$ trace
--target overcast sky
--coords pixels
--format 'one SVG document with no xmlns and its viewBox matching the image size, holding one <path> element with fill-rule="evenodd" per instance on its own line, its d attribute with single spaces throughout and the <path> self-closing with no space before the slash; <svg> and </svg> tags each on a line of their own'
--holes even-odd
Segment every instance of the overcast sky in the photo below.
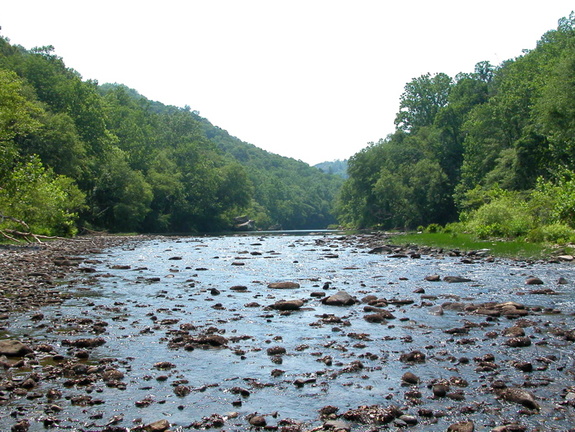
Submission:
<svg viewBox="0 0 575 432">
<path fill-rule="evenodd" d="M 521 55 L 523 49 L 533 49 L 544 32 L 556 28 L 558 19 L 569 14 L 575 7 L 573 0 L 520 1 L 512 0 L 455 1 L 441 0 L 381 1 L 369 0 L 342 1 L 334 0 L 165 0 L 161 1 L 3 0 L 0 9 L 1 35 L 28 49 L 38 46 L 53 45 L 68 67 L 77 70 L 84 79 L 125 84 L 150 99 L 182 107 L 187 105 L 234 136 L 272 152 L 302 160 L 310 164 L 346 158 L 392 132 L 401 94 L 406 83 L 422 74 L 442 72 L 454 77 L 458 72 L 472 72 L 476 62 L 488 60 L 497 65 L 503 61 Z"/>
</svg>

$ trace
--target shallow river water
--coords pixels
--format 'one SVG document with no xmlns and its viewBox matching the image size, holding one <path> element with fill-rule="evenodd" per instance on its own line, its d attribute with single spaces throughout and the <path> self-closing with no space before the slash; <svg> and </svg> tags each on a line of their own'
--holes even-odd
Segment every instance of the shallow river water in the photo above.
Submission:
<svg viewBox="0 0 575 432">
<path fill-rule="evenodd" d="M 306 235 L 247 235 L 153 239 L 91 257 L 86 265 L 96 270 L 63 283 L 74 297 L 63 305 L 45 309 L 42 323 L 30 319 L 30 312 L 11 323 L 8 335 L 53 345 L 66 357 L 74 354 L 64 341 L 90 337 L 102 337 L 106 343 L 91 350 L 86 365 L 108 362 L 124 374 L 123 387 L 109 387 L 103 382 L 63 387 L 60 381 L 43 381 L 40 394 L 58 386 L 64 397 L 54 402 L 64 409 L 56 414 L 46 409 L 53 402 L 20 398 L 2 407 L 0 430 L 9 430 L 15 419 L 8 414 L 25 406 L 27 418 L 36 420 L 29 430 L 45 430 L 40 421 L 48 416 L 58 419 L 56 430 L 104 430 L 107 424 L 129 428 L 166 418 L 174 431 L 193 429 L 192 424 L 217 413 L 225 419 L 223 430 L 247 430 L 250 426 L 246 417 L 255 413 L 264 416 L 269 428 L 287 424 L 286 418 L 303 423 L 302 431 L 321 426 L 320 409 L 329 405 L 338 408 L 336 416 L 364 405 L 397 406 L 408 416 L 402 421 L 374 425 L 345 420 L 352 430 L 444 430 L 457 421 L 471 420 L 480 432 L 514 421 L 529 430 L 567 430 L 575 425 L 575 416 L 569 389 L 575 385 L 573 343 L 558 335 L 555 329 L 574 330 L 575 274 L 573 263 L 528 263 L 497 259 L 493 263 L 481 258 L 462 262 L 462 256 L 423 255 L 419 258 L 392 258 L 390 253 L 373 254 L 353 237 L 314 233 Z M 503 332 L 518 320 L 480 315 L 444 307 L 443 314 L 434 314 L 432 307 L 448 303 L 508 302 L 522 303 L 530 311 L 522 327 L 533 343 L 525 347 L 506 347 Z M 369 295 L 389 301 L 385 309 L 395 316 L 383 323 L 367 322 L 364 302 L 346 306 L 324 306 L 318 295 L 329 296 L 343 290 L 360 300 Z M 540 410 L 527 410 L 521 405 L 498 398 L 491 387 L 496 380 L 528 390 L 535 396 Z M 224 345 L 179 346 L 181 336 L 218 335 L 226 339 Z M 451 387 L 460 397 L 436 397 L 430 385 L 438 380 L 463 379 L 467 383 Z M 302 309 L 287 313 L 268 308 L 279 300 L 305 300 Z M 524 283 L 529 276 L 539 277 L 551 294 L 530 294 L 535 287 Z M 467 277 L 468 283 L 426 282 L 427 275 Z M 416 349 L 426 355 L 425 363 L 407 363 L 399 357 Z M 88 394 L 99 403 L 87 405 L 70 403 L 74 396 Z M 268 288 L 272 282 L 297 282 L 300 288 L 282 289 Z M 419 377 L 419 384 L 402 385 L 402 377 L 408 370 Z M 492 354 L 495 367 L 479 369 L 480 358 Z M 531 362 L 534 370 L 525 373 L 512 365 L 518 362 Z M 461 334 L 447 330 L 464 327 L 468 330 Z M 50 366 L 48 357 L 37 369 Z M 278 347 L 278 356 L 267 350 Z"/>
</svg>

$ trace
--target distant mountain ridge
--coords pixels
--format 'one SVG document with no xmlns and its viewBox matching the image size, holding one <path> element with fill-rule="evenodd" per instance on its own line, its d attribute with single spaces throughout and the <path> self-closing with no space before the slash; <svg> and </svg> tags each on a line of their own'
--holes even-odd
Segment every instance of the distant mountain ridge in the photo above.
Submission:
<svg viewBox="0 0 575 432">
<path fill-rule="evenodd" d="M 325 173 L 330 174 L 336 175 L 344 179 L 348 178 L 347 168 L 348 170 L 348 160 L 346 159 L 344 160 L 338 160 L 322 162 L 312 166 L 318 169 Z"/>
</svg>

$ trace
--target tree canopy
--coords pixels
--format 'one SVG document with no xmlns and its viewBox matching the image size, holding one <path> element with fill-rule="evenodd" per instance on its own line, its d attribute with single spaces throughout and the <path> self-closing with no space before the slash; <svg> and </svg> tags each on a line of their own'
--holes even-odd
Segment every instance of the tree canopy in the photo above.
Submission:
<svg viewBox="0 0 575 432">
<path fill-rule="evenodd" d="M 505 214 L 503 208 L 515 205 L 515 210 L 521 207 L 528 220 L 521 229 L 502 230 L 504 217 L 495 222 L 484 220 L 483 225 L 493 225 L 493 233 L 523 235 L 545 223 L 552 223 L 575 227 L 572 187 L 575 174 L 575 18 L 573 14 L 560 20 L 557 29 L 545 33 L 535 48 L 496 67 L 485 61 L 478 62 L 473 73 L 461 73 L 452 78 L 443 73 L 421 75 L 408 82 L 401 97 L 394 133 L 354 155 L 349 161 L 349 178 L 341 189 L 337 205 L 339 221 L 348 225 L 360 227 L 404 228 L 478 220 L 478 211 Z M 541 220 L 542 214 L 555 215 L 552 220 Z M 547 191 L 547 200 L 542 199 L 542 190 Z"/>
<path fill-rule="evenodd" d="M 232 229 L 235 216 L 245 215 L 254 220 L 259 228 L 278 227 L 300 229 L 324 228 L 335 221 L 331 207 L 335 195 L 343 180 L 339 177 L 325 174 L 305 163 L 266 152 L 229 135 L 187 107 L 179 108 L 148 100 L 133 89 L 117 84 L 101 84 L 85 79 L 68 67 L 51 46 L 28 49 L 12 45 L 6 37 L 0 39 L 0 230 L 22 228 L 22 222 L 36 232 L 51 235 L 72 235 L 82 228 L 115 232 L 200 232 Z"/>
</svg>

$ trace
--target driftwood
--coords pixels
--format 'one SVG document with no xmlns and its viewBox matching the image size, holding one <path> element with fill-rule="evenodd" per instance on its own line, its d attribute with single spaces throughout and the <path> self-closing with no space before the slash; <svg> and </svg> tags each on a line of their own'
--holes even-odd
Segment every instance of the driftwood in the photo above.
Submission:
<svg viewBox="0 0 575 432">
<path fill-rule="evenodd" d="M 45 240 L 54 239 L 61 239 L 61 237 L 53 236 L 48 236 L 32 233 L 28 224 L 24 221 L 13 217 L 0 214 L 0 221 L 8 220 L 16 223 L 24 227 L 28 231 L 20 231 L 12 229 L 4 228 L 6 229 L 0 229 L 0 235 L 12 241 L 19 243 L 22 239 L 28 243 L 32 243 L 34 241 L 38 243 L 42 243 L 41 239 Z"/>
</svg>

